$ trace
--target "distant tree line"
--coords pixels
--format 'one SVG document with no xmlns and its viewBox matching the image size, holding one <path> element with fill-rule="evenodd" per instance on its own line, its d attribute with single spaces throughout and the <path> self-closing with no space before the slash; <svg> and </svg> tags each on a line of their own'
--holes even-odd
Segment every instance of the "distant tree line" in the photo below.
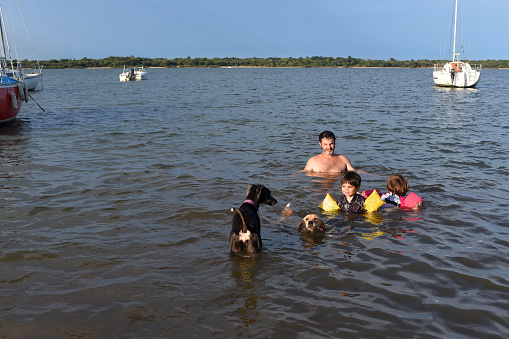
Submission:
<svg viewBox="0 0 509 339">
<path fill-rule="evenodd" d="M 79 60 L 73 59 L 51 59 L 38 62 L 46 68 L 53 69 L 78 68 L 103 67 L 115 68 L 144 66 L 145 67 L 163 67 L 167 68 L 182 67 L 294 67 L 393 67 L 414 68 L 433 67 L 434 64 L 447 62 L 447 60 L 427 60 L 427 59 L 399 61 L 392 58 L 388 60 L 375 60 L 354 58 L 350 56 L 346 58 L 340 57 L 323 57 L 319 56 L 294 58 L 290 57 L 286 58 L 273 57 L 265 58 L 238 58 L 234 57 L 220 58 L 176 58 L 172 59 L 158 58 L 144 58 L 131 56 L 127 57 L 110 56 L 102 59 L 90 59 L 85 57 Z M 468 61 L 473 65 L 483 65 L 484 68 L 509 68 L 509 60 L 488 60 Z M 34 60 L 22 60 L 22 65 L 27 66 L 35 64 Z"/>
</svg>

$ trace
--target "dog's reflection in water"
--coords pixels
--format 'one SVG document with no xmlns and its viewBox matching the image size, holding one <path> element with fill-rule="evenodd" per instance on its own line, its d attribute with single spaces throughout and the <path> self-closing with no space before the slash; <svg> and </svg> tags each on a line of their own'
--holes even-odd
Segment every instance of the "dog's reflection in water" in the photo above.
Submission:
<svg viewBox="0 0 509 339">
<path fill-rule="evenodd" d="M 305 248 L 312 248 L 325 243 L 324 238 L 325 240 L 325 232 L 303 232 L 302 234 L 303 246 Z"/>
<path fill-rule="evenodd" d="M 259 266 L 259 253 L 251 253 L 247 254 L 231 254 L 232 271 L 232 275 L 238 287 L 234 288 L 234 299 L 233 303 L 237 304 L 237 301 L 243 300 L 243 305 L 238 307 L 235 311 L 243 328 L 247 328 L 256 322 L 259 314 L 257 310 L 258 306 L 258 296 L 256 287 L 263 282 L 258 279 L 259 274 L 258 270 Z"/>
</svg>

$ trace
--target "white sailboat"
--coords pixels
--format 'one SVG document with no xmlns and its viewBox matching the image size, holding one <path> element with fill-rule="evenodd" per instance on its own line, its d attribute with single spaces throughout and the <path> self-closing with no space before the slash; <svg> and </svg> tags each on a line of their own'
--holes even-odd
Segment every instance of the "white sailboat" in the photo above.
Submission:
<svg viewBox="0 0 509 339">
<path fill-rule="evenodd" d="M 23 81 L 27 90 L 34 90 L 41 84 L 40 88 L 42 89 L 42 66 L 38 65 L 33 68 L 29 69 L 21 67 L 18 61 L 18 67 L 14 69 L 6 69 L 6 74 L 10 77 L 19 78 L 23 79 Z M 38 64 L 38 59 L 37 62 Z"/>
<path fill-rule="evenodd" d="M 8 76 L 23 79 L 24 84 L 27 90 L 34 90 L 39 87 L 42 91 L 43 87 L 42 82 L 42 67 L 39 63 L 33 42 L 32 41 L 31 37 L 20 6 L 18 1 L 16 0 L 20 15 L 35 56 L 36 61 L 36 65 L 32 67 L 27 68 L 21 67 L 19 61 L 17 66 L 6 70 Z M 19 60 L 17 53 L 16 49 L 16 59 Z"/>
<path fill-rule="evenodd" d="M 456 37 L 457 27 L 458 5 L 458 0 L 455 0 L 454 21 L 454 37 L 452 61 L 445 64 L 435 64 L 433 74 L 433 78 L 436 86 L 449 87 L 459 87 L 463 88 L 474 87 L 478 84 L 481 73 L 481 66 L 473 67 L 467 62 L 460 61 L 460 53 L 456 53 Z"/>
</svg>

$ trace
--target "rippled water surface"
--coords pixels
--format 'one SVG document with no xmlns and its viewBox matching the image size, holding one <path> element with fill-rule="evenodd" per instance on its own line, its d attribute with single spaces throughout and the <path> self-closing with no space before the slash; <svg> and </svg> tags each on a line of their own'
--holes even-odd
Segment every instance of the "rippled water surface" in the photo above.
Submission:
<svg viewBox="0 0 509 339">
<path fill-rule="evenodd" d="M 504 338 L 509 336 L 509 231 L 509 167 L 509 96 L 509 70 L 484 70 L 478 89 L 446 89 L 434 87 L 430 69 L 149 69 L 148 81 L 119 83 L 117 69 L 92 70 L 45 70 L 44 90 L 30 93 L 46 112 L 32 101 L 24 105 L 16 123 L 0 128 L 0 338 L 235 338 Z M 327 193 L 340 197 L 339 176 L 309 176 L 301 171 L 309 157 L 319 153 L 318 134 L 326 128 L 337 133 L 337 151 L 348 156 L 356 168 L 363 170 L 361 189 L 384 189 L 389 175 L 400 172 L 408 179 L 411 189 L 426 200 L 421 211 L 384 211 L 366 215 L 325 214 L 317 207 Z M 259 255 L 229 255 L 228 243 L 233 207 L 242 204 L 250 182 L 268 186 L 279 204 L 260 208 L 264 249 Z M 299 234 L 297 224 L 306 213 L 318 213 L 329 227 L 324 235 Z M 280 212 L 290 202 L 295 215 L 283 219 Z"/>
</svg>

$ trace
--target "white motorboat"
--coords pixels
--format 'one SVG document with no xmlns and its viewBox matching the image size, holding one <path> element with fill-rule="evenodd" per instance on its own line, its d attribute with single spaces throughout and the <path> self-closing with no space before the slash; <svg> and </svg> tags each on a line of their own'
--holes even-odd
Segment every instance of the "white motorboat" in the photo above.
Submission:
<svg viewBox="0 0 509 339">
<path fill-rule="evenodd" d="M 143 66 L 139 67 L 126 68 L 124 65 L 123 71 L 119 76 L 120 81 L 127 81 L 142 80 L 146 80 L 148 72 L 144 70 Z"/>
<path fill-rule="evenodd" d="M 458 4 L 458 0 L 455 0 L 454 21 L 454 37 L 452 61 L 445 64 L 435 64 L 433 74 L 433 78 L 436 86 L 449 87 L 460 87 L 462 88 L 475 87 L 478 83 L 481 73 L 481 65 L 472 67 L 468 62 L 460 61 L 460 53 L 456 53 L 456 38 L 457 24 Z"/>
</svg>

